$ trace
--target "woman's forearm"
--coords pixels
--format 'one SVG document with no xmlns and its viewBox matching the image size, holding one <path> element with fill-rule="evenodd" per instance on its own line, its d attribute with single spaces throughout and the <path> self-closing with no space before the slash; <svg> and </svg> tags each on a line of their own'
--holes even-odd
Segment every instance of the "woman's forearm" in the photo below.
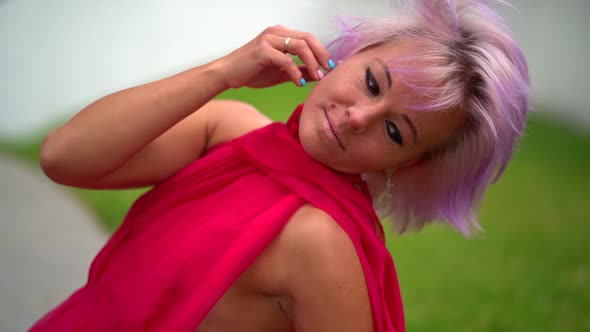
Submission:
<svg viewBox="0 0 590 332">
<path fill-rule="evenodd" d="M 165 79 L 112 94 L 98 100 L 85 108 L 64 125 L 53 132 L 45 139 L 41 152 L 42 168 L 49 177 L 60 183 L 83 183 L 103 177 L 118 169 L 150 143 L 224 90 L 244 86 L 260 88 L 273 86 L 289 80 L 299 86 L 304 85 L 307 80 L 317 80 L 320 66 L 327 70 L 331 68 L 328 64 L 330 55 L 318 40 L 308 34 L 278 26 L 266 29 L 254 39 L 225 56 L 205 65 L 197 67 Z M 301 56 L 305 70 L 298 67 L 290 54 Z M 292 48 L 286 53 L 286 41 L 292 39 Z"/>
<path fill-rule="evenodd" d="M 106 96 L 90 104 L 65 124 L 47 136 L 42 146 L 41 155 L 41 162 L 46 172 L 53 169 L 75 178 L 91 178 L 103 175 L 119 167 L 132 156 L 177 123 L 198 109 L 217 95 L 227 89 L 227 85 L 219 74 L 219 62 L 212 63 L 191 69 L 170 77 L 150 83 L 120 91 Z"/>
</svg>

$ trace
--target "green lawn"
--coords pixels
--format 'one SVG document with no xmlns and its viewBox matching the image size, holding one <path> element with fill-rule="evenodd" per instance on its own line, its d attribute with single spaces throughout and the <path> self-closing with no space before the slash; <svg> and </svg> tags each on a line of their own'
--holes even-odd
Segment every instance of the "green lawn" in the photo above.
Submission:
<svg viewBox="0 0 590 332">
<path fill-rule="evenodd" d="M 442 225 L 433 225 L 418 233 L 410 233 L 403 236 L 392 235 L 388 236 L 388 244 L 396 262 L 405 303 L 408 331 L 590 331 L 590 190 L 590 178 L 585 169 L 590 163 L 590 134 L 577 132 L 548 119 L 535 114 L 531 119 L 526 135 L 513 161 L 502 180 L 488 191 L 481 213 L 481 222 L 486 231 L 468 240 Z M 310 87 L 296 88 L 291 85 L 262 90 L 231 90 L 220 97 L 249 101 L 274 119 L 285 120 L 295 105 L 302 100 Z M 113 191 L 76 190 L 82 202 L 91 208 L 110 231 L 116 228 L 132 202 L 143 190 Z M 41 135 L 27 142 L 0 143 L 0 150 L 37 162 Z"/>
</svg>

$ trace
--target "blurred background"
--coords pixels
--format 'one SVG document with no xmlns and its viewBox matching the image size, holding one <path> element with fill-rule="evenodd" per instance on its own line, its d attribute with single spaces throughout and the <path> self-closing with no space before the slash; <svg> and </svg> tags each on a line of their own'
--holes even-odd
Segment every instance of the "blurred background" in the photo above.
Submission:
<svg viewBox="0 0 590 332">
<path fill-rule="evenodd" d="M 63 188 L 46 180 L 38 167 L 39 146 L 45 135 L 92 101 L 117 90 L 158 79 L 219 57 L 244 44 L 266 27 L 277 24 L 312 32 L 325 42 L 336 36 L 333 21 L 336 15 L 380 16 L 391 10 L 391 1 L 305 0 L 290 3 L 268 0 L 207 2 L 182 0 L 159 1 L 149 0 L 53 0 L 0 0 L 0 269 L 0 331 L 20 331 L 82 284 L 89 261 L 122 219 L 133 200 L 146 189 L 119 191 L 92 191 Z M 590 331 L 590 177 L 586 171 L 590 160 L 590 69 L 586 58 L 590 53 L 589 0 L 542 1 L 510 1 L 517 9 L 500 8 L 528 58 L 532 82 L 532 97 L 535 110 L 518 151 L 506 174 L 488 193 L 481 209 L 481 222 L 485 231 L 468 240 L 442 225 L 431 225 L 419 233 L 388 236 L 388 244 L 397 266 L 406 309 L 408 331 Z M 265 90 L 240 89 L 226 92 L 219 97 L 246 100 L 276 120 L 284 120 L 312 87 L 300 89 L 289 84 Z"/>
</svg>

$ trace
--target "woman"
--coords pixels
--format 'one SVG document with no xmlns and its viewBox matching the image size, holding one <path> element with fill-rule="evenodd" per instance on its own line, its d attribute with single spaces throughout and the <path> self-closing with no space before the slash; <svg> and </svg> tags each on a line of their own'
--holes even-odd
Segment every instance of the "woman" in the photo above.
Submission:
<svg viewBox="0 0 590 332">
<path fill-rule="evenodd" d="M 523 54 L 490 8 L 473 1 L 454 6 L 452 1 L 422 1 L 404 16 L 393 20 L 363 20 L 353 27 L 343 26 L 343 34 L 331 44 L 331 55 L 313 35 L 278 26 L 268 28 L 253 40 L 225 57 L 162 80 L 114 93 L 91 104 L 45 139 L 41 154 L 43 169 L 57 183 L 86 188 L 123 188 L 156 185 L 133 205 L 125 220 L 93 262 L 87 284 L 33 326 L 32 331 L 141 331 L 405 331 L 401 299 L 392 260 L 384 245 L 382 229 L 372 207 L 393 218 L 402 231 L 414 221 L 418 227 L 431 220 L 445 220 L 465 234 L 478 226 L 472 212 L 486 189 L 504 170 L 523 128 L 528 108 L 528 72 Z M 273 123 L 247 104 L 210 100 L 227 88 L 272 86 L 289 80 L 300 86 L 309 81 L 318 81 L 303 105 L 297 108 L 287 124 Z M 299 68 L 288 54 L 297 55 L 304 64 Z"/>
</svg>

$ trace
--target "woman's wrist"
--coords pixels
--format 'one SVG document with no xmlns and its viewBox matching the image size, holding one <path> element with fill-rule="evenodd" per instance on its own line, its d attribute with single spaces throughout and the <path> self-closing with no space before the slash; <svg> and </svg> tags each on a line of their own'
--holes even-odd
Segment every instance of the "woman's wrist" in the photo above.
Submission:
<svg viewBox="0 0 590 332">
<path fill-rule="evenodd" d="M 200 84 L 207 84 L 216 91 L 216 95 L 221 93 L 231 88 L 232 88 L 227 77 L 229 70 L 226 62 L 224 58 L 219 58 L 208 63 L 202 66 L 203 74 L 206 78 L 207 82 L 200 82 Z"/>
<path fill-rule="evenodd" d="M 190 105 L 191 112 L 196 110 L 221 93 L 229 89 L 223 75 L 223 68 L 219 62 L 216 60 L 209 63 L 186 70 L 171 77 L 167 78 L 170 83 L 165 85 L 168 89 L 164 94 L 169 98 L 174 98 L 175 94 L 178 101 L 183 101 L 184 107 Z"/>
</svg>

